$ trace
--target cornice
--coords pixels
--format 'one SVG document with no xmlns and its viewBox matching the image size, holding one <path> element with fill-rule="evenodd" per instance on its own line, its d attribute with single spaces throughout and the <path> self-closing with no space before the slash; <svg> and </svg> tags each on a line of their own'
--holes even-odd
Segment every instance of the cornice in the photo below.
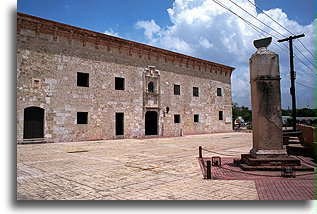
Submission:
<svg viewBox="0 0 317 214">
<path fill-rule="evenodd" d="M 17 12 L 17 34 L 19 34 L 21 29 L 27 29 L 35 31 L 37 37 L 40 33 L 52 35 L 55 42 L 58 36 L 68 38 L 68 42 L 70 43 L 74 40 L 78 40 L 82 42 L 83 46 L 88 42 L 94 43 L 97 50 L 101 45 L 107 47 L 108 52 L 113 48 L 118 48 L 120 53 L 124 48 L 131 56 L 133 51 L 141 56 L 141 54 L 147 55 L 148 59 L 154 58 L 158 60 L 161 56 L 165 61 L 165 62 L 170 61 L 174 64 L 182 64 L 187 67 L 191 66 L 195 67 L 198 66 L 199 70 L 204 68 L 206 72 L 224 73 L 226 75 L 231 74 L 235 68 L 186 55 L 171 51 L 136 42 L 93 31 L 69 25 L 45 19 Z"/>
</svg>

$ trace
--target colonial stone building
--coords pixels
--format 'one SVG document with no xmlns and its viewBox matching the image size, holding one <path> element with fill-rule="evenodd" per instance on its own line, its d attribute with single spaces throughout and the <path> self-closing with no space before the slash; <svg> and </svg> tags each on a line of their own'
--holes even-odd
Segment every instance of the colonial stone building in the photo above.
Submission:
<svg viewBox="0 0 317 214">
<path fill-rule="evenodd" d="M 140 138 L 148 136 L 177 136 L 189 134 L 224 132 L 232 130 L 231 111 L 231 74 L 234 68 L 166 50 L 87 30 L 24 14 L 17 13 L 17 141 L 44 141 L 48 142 L 79 141 L 124 138 Z"/>
</svg>

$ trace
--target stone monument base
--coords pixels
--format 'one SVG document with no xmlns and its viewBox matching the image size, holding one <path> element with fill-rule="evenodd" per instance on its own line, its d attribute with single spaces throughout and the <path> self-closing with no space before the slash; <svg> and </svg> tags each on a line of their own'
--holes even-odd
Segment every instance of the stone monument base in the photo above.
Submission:
<svg viewBox="0 0 317 214">
<path fill-rule="evenodd" d="M 261 150 L 253 148 L 253 149 L 250 150 L 250 155 L 255 158 L 286 158 L 288 157 L 287 153 L 288 152 L 284 149 L 277 150 L 279 149 L 273 150 Z"/>
<path fill-rule="evenodd" d="M 290 157 L 282 155 L 280 156 L 278 155 L 274 158 L 272 154 L 268 156 L 263 155 L 259 157 L 255 157 L 250 154 L 241 154 L 241 159 L 239 160 L 235 159 L 234 162 L 236 164 L 242 169 L 246 171 L 282 171 L 287 166 L 289 166 L 293 168 L 293 170 L 298 171 L 314 171 L 314 168 L 307 166 L 302 165 L 300 161 L 300 160 Z"/>
</svg>

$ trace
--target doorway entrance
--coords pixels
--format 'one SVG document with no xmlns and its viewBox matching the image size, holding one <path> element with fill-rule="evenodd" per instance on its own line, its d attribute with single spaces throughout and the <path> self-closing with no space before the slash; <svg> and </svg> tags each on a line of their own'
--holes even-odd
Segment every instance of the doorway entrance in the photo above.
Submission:
<svg viewBox="0 0 317 214">
<path fill-rule="evenodd" d="M 145 135 L 158 135 L 158 115 L 156 111 L 147 111 L 145 115 Z"/>
<path fill-rule="evenodd" d="M 124 135 L 124 113 L 116 113 L 115 124 L 116 122 L 116 133 L 117 137 L 119 135 L 121 135 L 119 136 Z"/>
<path fill-rule="evenodd" d="M 25 139 L 40 138 L 44 138 L 44 109 L 43 109 L 39 107 L 29 107 L 24 109 L 24 119 L 23 138 Z"/>
</svg>

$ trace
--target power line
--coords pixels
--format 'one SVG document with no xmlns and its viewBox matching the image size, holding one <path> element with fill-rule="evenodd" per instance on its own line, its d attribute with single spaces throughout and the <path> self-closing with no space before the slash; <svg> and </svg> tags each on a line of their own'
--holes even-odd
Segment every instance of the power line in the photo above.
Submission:
<svg viewBox="0 0 317 214">
<path fill-rule="evenodd" d="M 260 20 L 256 17 L 247 11 L 236 3 L 231 0 L 229 0 L 229 1 L 238 7 L 249 15 L 251 16 L 258 21 L 272 30 L 283 37 L 284 37 L 286 36 L 282 34 L 271 27 L 265 23 Z"/>
<path fill-rule="evenodd" d="M 311 56 L 316 60 L 316 56 L 313 55 L 303 43 L 299 40 L 298 39 L 299 42 Z"/>
<path fill-rule="evenodd" d="M 265 34 L 270 35 L 275 38 L 278 39 L 276 36 L 272 35 L 264 30 L 260 28 L 243 18 L 233 11 L 217 0 L 211 0 L 220 6 L 227 10 L 242 20 L 251 27 L 259 33 L 264 36 L 266 36 L 261 32 L 267 33 Z M 278 45 L 276 43 L 276 47 L 277 46 L 282 49 L 282 50 L 287 52 L 286 50 L 282 48 Z"/>
<path fill-rule="evenodd" d="M 293 35 L 296 35 L 290 31 L 279 23 L 274 19 L 266 13 L 254 3 L 249 0 L 247 1 L 254 6 L 260 11 L 274 22 L 280 26 L 281 27 L 288 32 Z M 303 43 L 299 40 L 298 40 L 299 42 L 312 57 L 316 59 L 316 56 L 313 55 Z"/>
<path fill-rule="evenodd" d="M 291 34 L 292 34 L 295 35 L 279 23 L 266 13 L 254 3 L 249 0 L 247 1 L 254 6 L 260 11 L 274 22 L 284 29 L 285 30 Z"/>
<path fill-rule="evenodd" d="M 284 37 L 286 36 L 282 34 L 263 22 L 253 15 L 244 9 L 236 3 L 231 0 L 228 0 L 232 3 L 238 7 L 249 15 L 275 32 Z M 276 23 L 282 27 L 290 33 L 293 34 L 293 33 L 288 30 L 272 18 L 268 15 L 261 9 L 259 8 L 249 0 L 247 1 L 249 2 L 261 11 L 272 20 Z M 306 64 L 295 54 L 294 53 L 295 58 L 303 64 L 312 72 L 315 74 L 317 73 L 314 71 Z M 221 3 L 222 5 L 219 4 L 221 2 L 218 2 L 218 5 L 219 5 L 226 9 L 230 12 L 237 16 L 243 20 L 246 21 L 245 19 L 239 16 L 227 7 L 225 6 Z M 316 67 L 315 64 L 310 61 L 294 44 L 295 49 L 309 62 L 315 67 Z M 271 34 L 261 29 L 259 30 L 263 31 L 269 35 L 270 35 L 275 38 L 278 39 L 278 38 Z M 284 49 L 277 45 L 279 48 L 285 51 Z M 284 43 L 283 45 L 287 48 L 287 47 Z M 251 24 L 254 26 L 252 23 Z M 258 26 L 257 28 L 259 29 Z M 306 47 L 305 48 L 308 50 Z M 286 52 L 288 53 L 287 50 Z"/>
<path fill-rule="evenodd" d="M 309 69 L 309 71 L 313 72 L 315 75 L 317 74 L 316 71 L 313 70 L 305 63 L 299 58 L 297 58 L 299 57 L 294 54 L 294 58 L 298 60 L 299 61 Z"/>
<path fill-rule="evenodd" d="M 304 84 L 297 81 L 296 82 L 297 84 L 303 87 L 309 88 L 315 90 L 317 89 L 314 87 L 308 86 Z"/>
<path fill-rule="evenodd" d="M 308 86 L 308 83 L 304 84 L 306 83 L 300 82 L 299 83 L 298 78 L 296 74 L 296 79 L 295 83 L 297 84 L 297 82 L 300 86 L 308 88 L 315 90 L 316 90 L 316 88 L 312 86 Z M 288 77 L 290 77 L 290 73 L 288 73 L 284 74 Z M 302 80 L 301 77 L 300 79 Z"/>
<path fill-rule="evenodd" d="M 293 40 L 306 36 L 303 34 L 299 35 L 291 36 L 290 37 L 279 40 L 276 42 L 288 42 L 289 44 L 290 62 L 290 74 L 291 84 L 290 91 L 292 99 L 292 123 L 293 131 L 296 131 L 296 97 L 295 82 L 295 78 L 294 63 L 293 44 Z"/>
<path fill-rule="evenodd" d="M 260 31 L 265 32 L 263 33 L 269 34 L 269 33 L 265 31 L 253 24 L 242 17 L 238 15 L 238 14 L 233 11 L 217 0 L 211 0 L 213 1 L 217 4 L 230 12 L 236 16 L 241 19 L 247 24 L 252 27 L 252 28 L 258 32 L 263 35 L 264 34 L 260 33 Z"/>
<path fill-rule="evenodd" d="M 309 60 L 298 48 L 294 45 L 294 47 L 305 59 L 315 67 L 316 65 Z"/>
<path fill-rule="evenodd" d="M 233 14 L 242 20 L 252 28 L 262 35 L 265 36 L 262 32 L 263 32 L 268 35 L 272 36 L 273 38 L 280 39 L 275 36 L 258 27 L 245 19 L 233 11 L 218 0 L 211 0 L 214 2 L 225 9 Z M 314 71 L 306 64 L 296 55 L 294 53 L 295 58 L 308 68 L 308 69 L 316 75 L 316 72 Z M 287 53 L 289 52 L 278 45 L 274 43 L 275 45 Z M 284 35 L 280 33 L 264 23 L 267 26 L 272 29 L 280 35 Z M 263 22 L 261 21 L 257 18 L 252 15 L 252 17 L 261 22 L 262 24 Z M 303 55 L 299 49 L 297 49 L 302 55 Z M 286 48 L 288 47 L 284 44 L 281 45 L 285 46 Z M 243 9 L 246 12 L 250 15 L 251 14 Z M 238 5 L 230 0 L 233 3 L 238 6 Z M 242 9 L 240 6 L 239 7 Z"/>
</svg>

